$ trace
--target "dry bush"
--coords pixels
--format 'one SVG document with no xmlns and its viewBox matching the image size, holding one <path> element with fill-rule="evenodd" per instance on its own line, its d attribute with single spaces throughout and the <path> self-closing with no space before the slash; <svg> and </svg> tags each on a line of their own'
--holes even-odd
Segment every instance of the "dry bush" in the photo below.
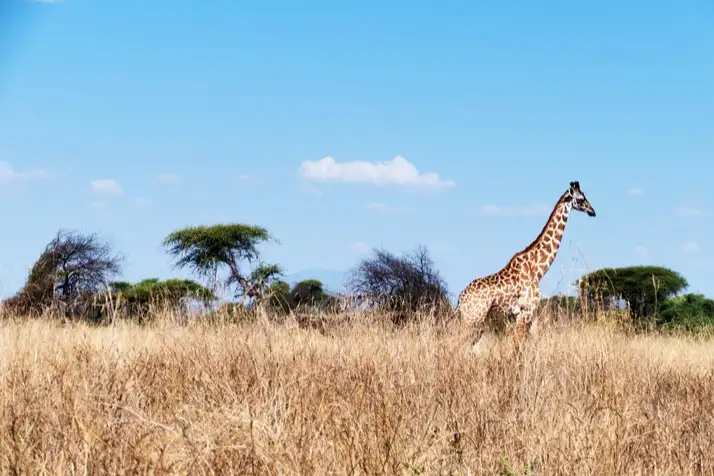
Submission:
<svg viewBox="0 0 714 476">
<path fill-rule="evenodd" d="M 345 319 L 325 334 L 260 318 L 240 324 L 206 325 L 194 320 L 179 327 L 168 317 L 144 328 L 124 322 L 106 328 L 9 318 L 0 323 L 0 471 L 4 474 L 525 474 L 713 474 L 714 462 L 709 455 L 714 441 L 714 344 L 704 339 L 627 334 L 596 323 L 563 322 L 538 328 L 519 359 L 506 337 L 492 337 L 481 355 L 470 352 L 468 334 L 455 323 L 422 322 L 399 328 L 362 319 Z"/>
</svg>

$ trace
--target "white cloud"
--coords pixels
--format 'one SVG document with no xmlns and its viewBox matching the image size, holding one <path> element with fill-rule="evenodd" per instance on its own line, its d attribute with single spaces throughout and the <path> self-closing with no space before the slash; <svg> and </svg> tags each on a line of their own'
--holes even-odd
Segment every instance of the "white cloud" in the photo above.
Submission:
<svg viewBox="0 0 714 476">
<path fill-rule="evenodd" d="M 181 179 L 179 175 L 175 173 L 171 172 L 168 172 L 157 175 L 157 179 L 158 181 L 164 183 L 176 183 L 180 182 Z"/>
<path fill-rule="evenodd" d="M 683 244 L 682 249 L 684 252 L 689 253 L 696 253 L 700 252 L 700 249 L 698 245 L 695 241 L 688 241 Z"/>
<path fill-rule="evenodd" d="M 38 169 L 22 172 L 15 170 L 8 162 L 0 162 L 0 183 L 9 183 L 30 180 L 38 180 L 47 178 L 51 175 L 47 170 Z"/>
<path fill-rule="evenodd" d="M 646 247 L 642 245 L 638 245 L 634 247 L 634 251 L 637 256 L 643 259 L 647 259 L 649 256 L 649 249 Z"/>
<path fill-rule="evenodd" d="M 445 189 L 454 187 L 455 183 L 451 180 L 441 180 L 436 173 L 422 173 L 411 163 L 398 154 L 392 161 L 378 162 L 356 161 L 339 163 L 329 156 L 316 161 L 303 161 L 299 169 L 300 174 L 307 179 L 320 182 L 336 182 L 369 183 L 381 185 L 390 184 L 412 186 L 428 189 Z"/>
<path fill-rule="evenodd" d="M 677 214 L 680 216 L 685 217 L 695 217 L 702 216 L 703 214 L 701 210 L 692 207 L 686 206 L 682 206 L 677 210 Z"/>
<path fill-rule="evenodd" d="M 120 195 L 124 192 L 121 187 L 117 181 L 113 179 L 97 179 L 90 182 L 92 191 L 99 194 L 112 195 Z"/>
<path fill-rule="evenodd" d="M 645 192 L 641 189 L 637 188 L 633 188 L 628 191 L 628 194 L 632 196 L 641 196 L 645 194 Z"/>
<path fill-rule="evenodd" d="M 485 205 L 479 208 L 478 212 L 480 215 L 497 216 L 522 216 L 526 217 L 537 216 L 547 216 L 552 210 L 552 208 L 546 205 L 538 204 L 533 206 L 513 208 L 515 207 L 502 207 L 495 205 Z"/>
</svg>

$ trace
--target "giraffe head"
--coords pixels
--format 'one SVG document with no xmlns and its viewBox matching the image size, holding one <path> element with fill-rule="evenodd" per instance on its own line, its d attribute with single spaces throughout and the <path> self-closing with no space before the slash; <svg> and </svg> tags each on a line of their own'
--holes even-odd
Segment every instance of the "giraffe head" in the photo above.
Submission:
<svg viewBox="0 0 714 476">
<path fill-rule="evenodd" d="M 565 195 L 565 200 L 571 204 L 573 209 L 581 212 L 585 212 L 588 216 L 595 217 L 596 213 L 594 209 L 580 188 L 579 181 L 573 181 L 569 183 L 569 188 Z"/>
</svg>

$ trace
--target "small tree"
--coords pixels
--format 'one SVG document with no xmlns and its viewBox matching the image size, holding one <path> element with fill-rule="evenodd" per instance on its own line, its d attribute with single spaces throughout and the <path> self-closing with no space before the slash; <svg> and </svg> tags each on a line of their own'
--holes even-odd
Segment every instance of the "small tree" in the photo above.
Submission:
<svg viewBox="0 0 714 476">
<path fill-rule="evenodd" d="M 408 313 L 413 313 L 417 311 L 440 312 L 449 307 L 447 286 L 434 266 L 426 247 L 419 246 L 411 253 L 398 257 L 384 250 L 373 250 L 376 255 L 372 258 L 365 258 L 351 271 L 347 287 L 361 301 L 366 301 L 374 307 L 394 313 L 396 321 L 401 321 L 408 317 Z"/>
<path fill-rule="evenodd" d="M 258 244 L 274 240 L 264 227 L 242 224 L 217 224 L 219 225 L 187 227 L 169 234 L 163 241 L 168 253 L 177 260 L 176 265 L 181 268 L 187 267 L 203 277 L 217 277 L 220 268 L 227 268 L 228 274 L 224 284 L 228 287 L 237 285 L 236 296 L 242 296 L 244 302 L 251 298 L 261 298 L 267 284 L 281 274 L 281 269 L 276 265 L 260 264 L 250 272 L 244 272 L 241 262 L 246 261 L 250 264 L 259 260 Z"/>
<path fill-rule="evenodd" d="M 16 311 L 34 313 L 49 308 L 60 308 L 66 317 L 77 316 L 88 311 L 88 302 L 94 299 L 96 293 L 105 289 L 110 279 L 120 274 L 122 257 L 113 253 L 109 244 L 100 240 L 96 234 L 84 234 L 73 231 L 60 230 L 54 239 L 50 241 L 30 272 L 26 284 L 14 298 L 9 301 L 9 307 L 16 306 Z"/>
<path fill-rule="evenodd" d="M 668 327 L 674 327 L 692 330 L 705 326 L 714 326 L 714 300 L 697 293 L 689 293 L 683 295 L 667 299 L 662 305 L 658 317 L 658 323 Z"/>
<path fill-rule="evenodd" d="M 618 268 L 606 268 L 597 270 L 582 277 L 579 281 L 581 297 L 606 309 L 618 306 L 618 301 L 623 300 L 628 303 L 632 317 L 638 319 L 655 317 L 659 308 L 668 298 L 676 295 L 688 286 L 687 280 L 680 274 L 668 268 L 657 266 L 634 266 Z"/>
<path fill-rule="evenodd" d="M 161 282 L 158 278 L 148 278 L 133 284 L 125 282 L 114 282 L 109 285 L 117 302 L 121 303 L 125 311 L 131 315 L 140 317 L 148 313 L 149 309 L 152 304 L 171 307 L 188 307 L 192 301 L 206 306 L 217 298 L 211 290 L 191 280 L 179 279 L 169 279 Z"/>
<path fill-rule="evenodd" d="M 306 279 L 295 283 L 292 290 L 286 281 L 277 281 L 270 285 L 266 291 L 272 310 L 280 314 L 284 314 L 298 310 L 308 310 L 325 312 L 335 310 L 339 302 L 337 298 L 328 294 L 324 291 L 322 282 L 316 279 Z"/>
<path fill-rule="evenodd" d="M 266 289 L 283 275 L 283 269 L 279 265 L 260 263 L 251 273 L 248 280 L 248 288 L 241 291 L 245 298 L 253 298 L 261 301 L 264 296 Z"/>
<path fill-rule="evenodd" d="M 270 307 L 279 314 L 287 314 L 293 309 L 294 305 L 291 294 L 289 283 L 279 280 L 271 284 L 266 291 L 267 297 L 268 295 Z"/>
</svg>

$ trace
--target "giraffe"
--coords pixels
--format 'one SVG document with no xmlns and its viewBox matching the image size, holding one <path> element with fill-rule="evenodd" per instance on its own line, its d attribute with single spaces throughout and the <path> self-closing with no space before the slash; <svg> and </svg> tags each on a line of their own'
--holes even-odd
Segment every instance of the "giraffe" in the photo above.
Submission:
<svg viewBox="0 0 714 476">
<path fill-rule="evenodd" d="M 508 263 L 499 271 L 487 276 L 474 279 L 459 295 L 456 309 L 465 323 L 473 326 L 474 336 L 472 343 L 475 348 L 483 334 L 486 318 L 516 319 L 516 338 L 520 346 L 531 326 L 533 315 L 542 297 L 539 287 L 540 281 L 556 257 L 571 209 L 586 213 L 589 217 L 595 217 L 596 213 L 581 189 L 578 181 L 572 181 L 557 202 L 541 232 L 535 240 L 523 250 L 514 254 Z"/>
</svg>

